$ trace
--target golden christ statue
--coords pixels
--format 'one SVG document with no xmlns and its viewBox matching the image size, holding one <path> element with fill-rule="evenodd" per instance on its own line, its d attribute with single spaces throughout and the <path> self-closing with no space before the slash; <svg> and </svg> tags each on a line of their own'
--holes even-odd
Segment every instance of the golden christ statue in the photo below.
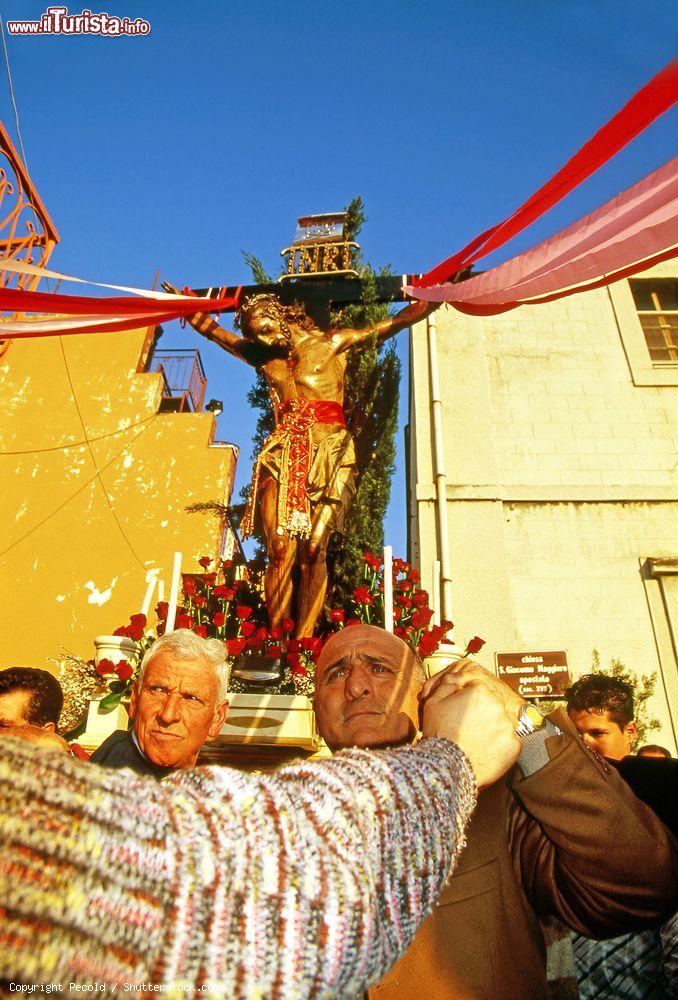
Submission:
<svg viewBox="0 0 678 1000">
<path fill-rule="evenodd" d="M 261 371 L 268 385 L 276 426 L 262 447 L 256 461 L 242 528 L 245 538 L 252 533 L 257 507 L 265 537 L 268 561 L 265 579 L 265 595 L 271 626 L 279 626 L 284 618 L 295 617 L 297 637 L 312 636 L 327 590 L 326 548 L 333 532 L 341 529 L 355 492 L 356 464 L 354 445 L 343 414 L 344 382 L 348 351 L 366 344 L 374 334 L 379 343 L 429 314 L 436 306 L 421 301 L 408 305 L 399 314 L 364 329 L 321 329 L 300 305 L 284 305 L 273 295 L 259 294 L 245 300 L 238 317 L 242 337 L 219 326 L 208 314 L 197 313 L 187 318 L 195 330 L 237 358 Z M 297 568 L 299 581 L 295 612 L 293 581 Z M 164 282 L 165 291 L 177 292 Z"/>
</svg>

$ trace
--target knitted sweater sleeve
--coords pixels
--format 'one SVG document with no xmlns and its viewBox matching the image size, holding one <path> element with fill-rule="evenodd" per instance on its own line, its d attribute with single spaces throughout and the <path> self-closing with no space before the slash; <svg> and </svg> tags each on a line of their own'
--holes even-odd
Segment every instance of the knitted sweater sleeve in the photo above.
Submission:
<svg viewBox="0 0 678 1000">
<path fill-rule="evenodd" d="M 0 741 L 0 979 L 32 984 L 45 982 L 155 984 L 185 992 L 196 988 L 226 998 L 347 997 L 379 978 L 403 952 L 443 886 L 464 842 L 463 833 L 475 799 L 474 777 L 467 759 L 453 744 L 437 739 L 394 752 L 347 751 L 328 761 L 290 765 L 271 775 L 253 775 L 215 767 L 180 773 L 160 784 L 127 771 L 105 770 L 7 740 Z"/>
</svg>

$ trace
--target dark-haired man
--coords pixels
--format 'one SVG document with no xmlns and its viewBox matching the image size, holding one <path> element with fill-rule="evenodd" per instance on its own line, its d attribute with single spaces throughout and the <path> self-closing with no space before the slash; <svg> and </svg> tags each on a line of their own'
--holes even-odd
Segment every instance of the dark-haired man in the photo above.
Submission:
<svg viewBox="0 0 678 1000">
<path fill-rule="evenodd" d="M 633 687 L 617 678 L 601 674 L 586 674 L 577 680 L 566 692 L 568 713 L 585 744 L 601 756 L 614 760 L 619 760 L 631 753 L 632 745 L 637 732 L 637 727 L 634 717 Z"/>
<path fill-rule="evenodd" d="M 604 941 L 596 941 L 577 934 L 573 935 L 573 947 L 580 997 L 584 1000 L 615 1000 L 621 994 L 641 1000 L 678 995 L 678 982 L 669 980 L 678 974 L 678 915 L 674 914 L 672 919 L 659 928 L 630 933 Z M 645 768 L 638 774 L 634 764 L 643 765 L 630 756 L 637 727 L 634 718 L 633 687 L 621 679 L 594 673 L 582 676 L 566 692 L 568 713 L 584 742 L 591 750 L 615 763 L 640 796 L 651 804 L 664 821 L 671 824 L 665 810 L 675 808 L 675 794 L 662 793 L 662 786 L 654 787 L 659 777 L 664 777 L 670 787 L 675 786 L 675 775 L 650 772 Z M 674 886 L 674 903 L 678 906 L 678 887 Z M 648 786 L 648 773 L 652 780 Z"/>
<path fill-rule="evenodd" d="M 49 672 L 41 669 L 25 667 L 16 667 L 0 671 L 0 729 L 28 726 L 38 727 L 48 732 L 55 733 L 63 706 L 63 693 L 58 680 Z"/>
<path fill-rule="evenodd" d="M 436 685 L 490 689 L 512 716 L 523 746 L 517 767 L 505 778 L 483 789 L 467 832 L 467 844 L 456 871 L 405 956 L 370 995 L 375 1000 L 486 1000 L 516 1000 L 517 996 L 537 1000 L 551 996 L 547 982 L 545 946 L 538 918 L 556 916 L 580 932 L 603 936 L 650 923 L 668 912 L 678 876 L 678 861 L 673 840 L 651 810 L 638 801 L 611 767 L 586 751 L 566 715 L 560 711 L 547 720 L 501 681 L 467 658 L 423 684 L 423 668 L 414 651 L 399 638 L 373 626 L 350 626 L 331 637 L 323 649 L 316 671 L 315 707 L 319 730 L 332 750 L 353 746 L 380 747 L 411 743 L 418 730 L 417 697 L 429 698 Z M 469 710 L 464 725 L 477 730 L 480 720 Z"/>
</svg>

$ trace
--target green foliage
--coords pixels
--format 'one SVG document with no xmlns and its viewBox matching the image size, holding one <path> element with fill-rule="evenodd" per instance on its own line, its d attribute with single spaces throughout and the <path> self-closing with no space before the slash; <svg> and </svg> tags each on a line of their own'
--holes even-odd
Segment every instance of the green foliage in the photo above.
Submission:
<svg viewBox="0 0 678 1000">
<path fill-rule="evenodd" d="M 649 701 L 653 696 L 657 679 L 656 671 L 646 675 L 639 676 L 629 670 L 619 658 L 612 658 L 608 668 L 602 668 L 598 650 L 593 649 L 591 660 L 591 673 L 598 673 L 615 678 L 630 685 L 634 692 L 634 709 L 637 733 L 632 743 L 632 751 L 646 743 L 650 732 L 660 728 L 660 723 L 658 719 L 649 716 Z"/>
<path fill-rule="evenodd" d="M 256 255 L 244 250 L 242 252 L 246 265 L 250 268 L 254 282 L 257 284 L 269 284 L 274 281 L 265 269 L 261 260 Z"/>
</svg>

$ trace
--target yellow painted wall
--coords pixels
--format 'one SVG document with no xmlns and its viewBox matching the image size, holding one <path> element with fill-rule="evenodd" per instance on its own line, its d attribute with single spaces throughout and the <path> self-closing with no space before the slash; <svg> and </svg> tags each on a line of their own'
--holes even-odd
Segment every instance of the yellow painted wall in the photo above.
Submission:
<svg viewBox="0 0 678 1000">
<path fill-rule="evenodd" d="M 196 571 L 199 555 L 216 555 L 221 541 L 221 528 L 216 517 L 185 513 L 186 504 L 211 501 L 229 502 L 237 454 L 234 446 L 212 441 L 216 424 L 211 414 L 157 413 L 161 395 L 161 375 L 140 372 L 150 338 L 147 329 L 120 333 L 56 337 L 15 341 L 0 359 L 0 623 L 0 668 L 18 665 L 49 667 L 48 659 L 58 655 L 61 648 L 88 658 L 93 654 L 92 637 L 112 631 L 140 609 L 146 587 L 145 571 L 159 566 L 168 592 L 173 552 L 182 551 L 185 571 Z"/>
</svg>

